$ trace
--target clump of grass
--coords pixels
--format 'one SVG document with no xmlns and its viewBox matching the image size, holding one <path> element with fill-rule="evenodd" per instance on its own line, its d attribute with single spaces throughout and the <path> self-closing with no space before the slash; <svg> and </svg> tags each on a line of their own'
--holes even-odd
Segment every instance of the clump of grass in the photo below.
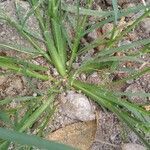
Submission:
<svg viewBox="0 0 150 150">
<path fill-rule="evenodd" d="M 102 70 L 110 71 L 111 73 L 117 69 L 118 64 L 125 61 L 129 61 L 143 63 L 143 60 L 140 60 L 137 55 L 118 56 L 114 56 L 114 53 L 127 51 L 129 49 L 142 46 L 147 49 L 147 48 L 150 43 L 150 39 L 143 39 L 130 44 L 118 47 L 117 43 L 122 40 L 124 36 L 137 26 L 139 22 L 150 14 L 150 11 L 147 6 L 139 5 L 135 7 L 122 10 L 118 10 L 117 1 L 113 0 L 113 11 L 103 11 L 91 10 L 93 0 L 86 0 L 86 4 L 85 8 L 80 7 L 78 0 L 77 6 L 66 5 L 64 1 L 58 0 L 29 0 L 30 9 L 24 16 L 20 16 L 20 5 L 19 1 L 16 1 L 16 13 L 18 20 L 11 18 L 4 12 L 0 10 L 0 19 L 16 29 L 32 46 L 33 49 L 14 44 L 0 43 L 0 47 L 9 49 L 30 55 L 31 59 L 37 56 L 43 56 L 48 63 L 57 69 L 59 75 L 60 83 L 53 75 L 49 75 L 42 73 L 49 68 L 34 64 L 30 61 L 4 56 L 0 56 L 0 67 L 4 68 L 14 73 L 23 75 L 27 77 L 36 78 L 42 80 L 48 80 L 53 83 L 49 89 L 42 95 L 35 97 L 30 96 L 26 97 L 20 97 L 9 99 L 7 98 L 0 101 L 0 106 L 4 107 L 12 101 L 20 101 L 22 104 L 22 108 L 27 107 L 26 112 L 22 118 L 11 121 L 10 116 L 14 115 L 14 118 L 18 118 L 19 114 L 19 109 L 0 111 L 0 117 L 1 119 L 7 127 L 12 129 L 14 131 L 11 131 L 5 128 L 0 128 L 0 138 L 2 139 L 0 142 L 0 149 L 7 149 L 11 141 L 32 146 L 33 145 L 41 148 L 58 149 L 72 149 L 69 147 L 51 142 L 44 141 L 36 137 L 31 137 L 21 132 L 27 132 L 37 120 L 41 117 L 43 113 L 46 113 L 43 118 L 43 124 L 38 129 L 37 135 L 41 135 L 41 133 L 47 124 L 54 110 L 53 102 L 56 96 L 61 93 L 61 89 L 65 90 L 72 89 L 77 91 L 79 90 L 98 103 L 99 105 L 104 107 L 116 114 L 121 121 L 126 124 L 129 128 L 135 132 L 147 147 L 150 146 L 148 142 L 144 137 L 144 135 L 150 132 L 150 123 L 149 121 L 150 113 L 140 106 L 121 99 L 119 95 L 103 86 L 99 85 L 99 86 L 83 82 L 77 79 L 77 76 L 83 72 L 86 73 Z M 114 29 L 109 33 L 111 38 L 104 38 L 96 39 L 83 47 L 81 47 L 81 39 L 94 30 L 114 20 Z M 100 46 L 105 44 L 105 48 L 100 51 L 90 59 L 82 63 L 80 67 L 76 70 L 72 67 L 77 57 L 79 57 L 93 48 Z M 120 31 L 118 27 L 118 22 L 120 18 L 129 14 L 139 11 L 139 8 L 145 12 L 131 24 Z M 27 26 L 27 22 L 31 15 L 35 16 L 38 22 L 42 39 L 38 37 L 36 33 L 31 32 L 29 27 Z M 137 71 L 129 72 L 129 77 L 116 82 L 124 82 L 129 79 L 133 79 L 149 71 L 149 68 L 138 72 Z M 74 30 L 75 34 L 73 38 L 69 36 L 67 29 L 65 27 L 65 21 Z M 91 25 L 89 21 L 89 16 L 99 18 L 100 22 Z M 46 50 L 40 46 L 39 41 L 45 45 Z M 76 14 L 73 18 L 71 13 Z"/>
</svg>

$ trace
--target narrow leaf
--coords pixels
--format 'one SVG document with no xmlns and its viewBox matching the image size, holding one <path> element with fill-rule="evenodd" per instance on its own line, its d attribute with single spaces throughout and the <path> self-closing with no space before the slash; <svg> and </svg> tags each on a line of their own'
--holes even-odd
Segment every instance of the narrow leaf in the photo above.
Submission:
<svg viewBox="0 0 150 150">
<path fill-rule="evenodd" d="M 37 54 L 41 54 L 37 52 L 37 50 L 29 48 L 25 47 L 27 48 L 25 48 L 20 45 L 11 44 L 7 44 L 3 43 L 4 44 L 0 43 L 0 48 L 4 48 L 8 49 L 6 48 L 10 49 L 21 52 L 33 55 Z"/>
</svg>

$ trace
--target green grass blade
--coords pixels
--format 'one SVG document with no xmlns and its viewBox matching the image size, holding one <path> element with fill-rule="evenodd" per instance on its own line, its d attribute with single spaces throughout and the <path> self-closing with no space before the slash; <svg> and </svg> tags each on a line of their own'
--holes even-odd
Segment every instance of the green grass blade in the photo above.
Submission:
<svg viewBox="0 0 150 150">
<path fill-rule="evenodd" d="M 113 11 L 104 11 L 94 10 L 83 8 L 80 7 L 79 10 L 80 10 L 79 14 L 81 15 L 85 15 L 97 17 L 101 18 L 102 17 L 106 17 L 113 16 L 114 19 L 114 15 Z M 145 6 L 144 6 L 140 4 L 141 5 L 139 5 L 135 7 L 130 8 L 121 10 L 116 12 L 118 12 L 118 17 L 122 15 L 124 16 L 130 13 L 137 12 L 138 12 L 140 8 L 141 11 L 141 8 L 145 9 L 149 7 L 149 5 Z M 63 10 L 73 13 L 77 13 L 76 8 L 76 6 L 69 5 L 63 4 L 62 7 Z"/>
<path fill-rule="evenodd" d="M 63 33 L 61 28 L 61 24 L 56 21 L 56 20 L 52 18 L 51 20 L 52 28 L 52 32 L 55 40 L 55 44 L 59 55 L 62 61 L 63 65 L 64 67 L 66 63 L 66 42 L 64 36 L 63 38 Z"/>
<path fill-rule="evenodd" d="M 58 0 L 56 4 L 54 2 L 50 2 L 49 0 L 49 5 L 48 9 L 50 16 L 50 20 L 52 32 L 55 45 L 59 55 L 62 61 L 64 68 L 66 64 L 66 56 L 67 58 L 66 51 L 66 41 L 63 33 L 62 26 L 63 28 L 62 23 L 62 18 L 63 20 L 62 16 L 61 7 L 61 2 L 62 1 Z"/>
<path fill-rule="evenodd" d="M 144 14 L 143 14 L 138 18 L 130 25 L 124 30 L 119 34 L 121 35 L 115 36 L 117 37 L 113 40 L 115 41 L 112 41 L 111 45 L 113 42 L 116 42 L 120 40 L 121 38 L 122 40 L 122 37 L 128 33 L 142 21 L 142 19 L 148 16 L 149 16 L 150 12 L 150 8 L 149 10 L 146 10 Z"/>
<path fill-rule="evenodd" d="M 125 117 L 123 111 L 118 107 L 119 105 L 124 107 L 127 109 L 126 111 L 128 118 L 130 118 L 132 121 L 133 123 L 134 119 L 132 119 L 132 114 L 136 120 L 139 120 L 141 125 L 143 125 L 143 127 L 141 129 L 145 126 L 145 128 L 147 128 L 147 124 L 149 124 L 149 120 L 144 120 L 144 122 L 142 117 L 141 119 L 141 114 L 146 117 L 149 116 L 150 116 L 150 112 L 148 112 L 145 110 L 137 106 L 136 105 L 123 100 L 120 100 L 109 92 L 103 88 L 101 88 L 97 86 L 90 84 L 84 83 L 80 81 L 76 80 L 72 80 L 71 83 L 74 87 L 80 90 L 94 100 L 99 104 L 107 108 L 113 112 L 118 116 L 119 116 L 119 119 L 127 124 L 130 128 L 132 130 L 138 135 L 147 147 L 149 147 L 150 146 L 144 138 L 140 133 L 138 133 L 139 128 L 135 125 L 137 124 L 131 124 L 127 121 L 127 117 Z M 131 114 L 127 113 L 130 112 L 131 112 Z M 146 127 L 145 125 L 145 121 L 146 123 Z"/>
<path fill-rule="evenodd" d="M 109 101 L 107 102 L 115 103 L 117 105 L 125 107 L 127 109 L 129 110 L 127 111 L 133 111 L 131 110 L 135 111 L 136 109 L 136 112 L 140 112 L 142 114 L 147 116 L 150 115 L 150 112 L 147 111 L 140 107 L 136 104 L 133 104 L 125 100 L 121 100 L 114 94 L 103 87 L 98 86 L 89 84 L 87 83 L 80 82 L 76 80 L 75 80 L 71 83 L 75 84 L 74 83 L 80 86 L 80 84 L 82 88 L 83 86 L 83 89 L 88 90 L 90 93 L 94 92 L 92 93 L 97 95 L 96 96 L 103 98 L 103 99 Z M 134 115 L 136 115 L 135 113 Z"/>
<path fill-rule="evenodd" d="M 114 21 L 117 26 L 118 14 L 118 9 L 117 0 L 112 0 L 113 10 L 114 8 L 114 14 L 115 20 Z"/>
<path fill-rule="evenodd" d="M 0 67 L 4 68 L 17 73 L 20 74 L 24 74 L 22 75 L 36 78 L 43 80 L 48 80 L 52 78 L 49 76 L 40 74 L 32 70 L 30 70 L 25 67 L 21 67 L 17 65 L 10 63 L 5 62 L 0 60 Z"/>
<path fill-rule="evenodd" d="M 22 60 L 17 58 L 4 56 L 5 57 L 1 56 L 0 57 L 0 62 L 8 63 L 16 65 L 23 65 L 23 66 L 35 71 L 46 71 L 49 69 L 47 67 L 33 64 L 34 63 L 27 62 L 26 60 Z"/>
<path fill-rule="evenodd" d="M 12 122 L 9 117 L 5 112 L 0 111 L 0 121 L 2 121 L 8 125 L 13 126 Z"/>
<path fill-rule="evenodd" d="M 37 97 L 29 96 L 22 97 L 18 96 L 20 97 L 11 98 L 7 98 L 0 100 L 0 105 L 5 105 L 13 101 L 16 102 L 30 101 L 29 100 L 33 101 L 41 97 Z"/>
<path fill-rule="evenodd" d="M 23 12 L 23 8 L 19 5 L 19 1 L 15 1 L 14 3 L 15 5 L 15 9 L 17 18 L 19 23 L 22 24 L 22 19 L 24 16 L 22 12 Z"/>
<path fill-rule="evenodd" d="M 62 23 L 62 29 L 63 35 L 64 37 L 67 42 L 66 46 L 67 44 L 69 48 L 72 49 L 72 45 L 71 38 L 70 38 L 67 30 L 69 29 L 66 29 L 64 25 Z M 67 46 L 66 47 L 67 49 Z"/>
<path fill-rule="evenodd" d="M 43 134 L 43 131 L 46 126 L 51 120 L 56 108 L 52 107 L 48 107 L 47 109 L 48 113 L 47 111 L 47 116 L 44 118 L 43 123 L 39 126 L 39 130 L 37 134 L 39 136 L 43 136 L 44 132 Z"/>
<path fill-rule="evenodd" d="M 29 43 L 31 43 L 32 46 L 43 56 L 50 62 L 51 62 L 51 60 L 49 56 L 45 50 L 41 48 L 40 47 L 37 41 L 34 40 L 32 36 L 24 31 L 23 30 L 21 25 L 14 20 L 8 16 L 6 14 L 6 17 L 4 19 L 9 25 L 16 29 L 17 29 L 18 33 L 20 33 L 23 37 L 27 39 Z"/>
<path fill-rule="evenodd" d="M 40 33 L 39 33 L 36 31 L 32 31 L 32 30 L 25 27 L 24 26 L 23 30 L 25 33 L 31 37 L 35 38 L 34 39 L 39 41 L 40 42 L 41 42 L 45 43 L 45 42 L 41 36 Z"/>
<path fill-rule="evenodd" d="M 113 62 L 111 61 L 107 61 L 109 62 L 100 62 L 102 63 L 95 62 L 84 64 L 76 71 L 76 73 L 87 72 L 85 73 L 90 73 L 91 72 L 100 70 L 110 68 Z"/>
<path fill-rule="evenodd" d="M 16 131 L 12 131 L 4 128 L 0 128 L 0 134 L 2 139 L 10 141 L 19 143 L 20 144 L 32 146 L 34 145 L 34 146 L 42 149 L 46 149 L 49 150 L 47 149 L 58 150 L 71 150 L 74 149 L 70 147 L 62 144 L 57 143 L 53 141 L 50 141 L 44 140 L 38 137 L 29 135 L 22 133 L 20 133 Z"/>
<path fill-rule="evenodd" d="M 138 129 L 134 126 L 137 124 L 133 124 L 133 119 L 131 118 L 127 115 L 125 115 L 125 113 L 121 111 L 118 111 L 120 110 L 116 108 L 118 107 L 112 107 L 112 111 L 114 111 L 117 115 L 120 120 L 125 123 L 126 123 L 129 128 L 138 136 L 148 149 L 150 148 L 150 144 L 144 139 L 142 134 L 138 132 Z"/>
<path fill-rule="evenodd" d="M 145 73 L 149 73 L 150 72 L 150 68 L 148 67 L 147 67 L 142 70 L 137 70 L 133 73 L 129 75 L 129 77 L 124 78 L 120 80 L 114 82 L 114 84 L 117 84 L 125 82 L 129 80 L 135 79 L 145 74 Z"/>
<path fill-rule="evenodd" d="M 119 96 L 130 96 L 128 97 L 137 96 L 143 98 L 150 97 L 150 93 L 146 93 L 142 92 L 138 93 L 140 92 L 131 93 L 133 92 L 117 92 L 115 93 Z"/>
<path fill-rule="evenodd" d="M 39 8 L 44 1 L 45 0 L 38 0 L 33 6 L 32 4 L 32 8 L 29 10 L 28 11 L 25 15 L 23 19 L 22 20 L 22 26 L 24 27 L 25 24 L 28 19 L 31 15 L 33 15 L 37 8 L 38 9 Z M 31 4 L 31 3 L 30 2 L 30 4 Z"/>
<path fill-rule="evenodd" d="M 24 124 L 28 121 L 28 117 L 29 119 L 32 114 L 34 109 L 35 111 L 37 107 L 37 106 L 39 103 L 38 101 L 36 105 L 36 103 L 32 105 L 32 110 L 31 108 L 31 104 L 29 103 L 27 107 L 28 107 L 25 113 L 22 117 L 16 124 L 14 129 L 17 131 L 19 131 L 19 130 L 23 125 L 24 127 Z M 32 103 L 32 102 L 31 101 L 31 103 Z"/>
<path fill-rule="evenodd" d="M 138 10 L 145 10 L 145 9 L 150 7 L 150 6 L 146 6 L 145 8 L 145 6 L 140 4 L 140 5 L 130 8 L 122 10 L 119 12 L 118 13 L 118 19 L 124 16 L 126 16 L 130 14 L 131 13 L 135 13 L 140 11 Z M 91 32 L 96 29 L 100 28 L 101 27 L 105 24 L 113 21 L 114 20 L 114 16 L 111 16 L 106 19 L 93 25 L 86 30 L 83 34 L 82 36 L 83 36 Z"/>
<path fill-rule="evenodd" d="M 82 19 L 78 19 L 79 17 L 78 15 L 77 17 L 76 32 L 75 39 L 74 37 L 74 42 L 72 48 L 71 56 L 69 62 L 69 70 L 71 69 L 72 65 L 72 64 L 74 61 L 77 55 L 78 49 L 79 49 L 80 41 L 82 37 L 82 35 L 85 30 L 86 25 L 88 17 L 87 19 L 87 17 L 89 16 L 85 15 Z M 87 6 L 89 8 L 91 7 L 92 3 L 92 1 L 88 1 Z M 79 10 L 81 9 L 78 9 L 78 5 L 77 7 L 77 13 L 78 11 Z"/>
<path fill-rule="evenodd" d="M 79 68 L 76 72 L 79 72 L 77 73 L 84 71 L 99 69 L 102 69 L 110 67 L 113 64 L 111 63 L 118 62 L 116 63 L 120 62 L 124 62 L 129 61 L 143 63 L 144 61 L 136 57 L 132 56 L 111 56 L 107 57 L 107 56 L 103 58 L 102 57 L 100 58 L 94 59 L 90 59 L 84 62 Z"/>
<path fill-rule="evenodd" d="M 102 38 L 97 38 L 99 39 L 95 39 L 95 40 L 91 42 L 86 45 L 84 46 L 86 47 L 84 47 L 78 51 L 78 55 L 80 55 L 86 52 L 99 46 L 104 44 L 104 46 L 107 42 L 108 41 Z"/>
<path fill-rule="evenodd" d="M 0 48 L 6 48 L 21 52 L 33 55 L 36 55 L 41 54 L 37 52 L 37 50 L 25 47 L 25 48 L 20 45 L 10 44 L 0 43 Z"/>
<path fill-rule="evenodd" d="M 148 38 L 149 39 L 144 39 L 132 42 L 131 44 L 127 44 L 119 47 L 113 48 L 109 48 L 111 49 L 106 48 L 102 50 L 98 53 L 97 57 L 102 56 L 108 55 L 118 52 L 130 49 L 136 47 L 142 46 L 150 43 L 150 39 Z"/>
<path fill-rule="evenodd" d="M 75 13 L 81 14 L 79 15 L 85 15 L 97 17 L 106 17 L 112 15 L 112 11 L 100 11 L 88 9 L 79 7 L 79 11 L 80 9 L 79 13 L 78 13 L 77 8 L 76 6 L 63 4 L 62 7 L 63 11 L 64 10 L 68 12 Z"/>
<path fill-rule="evenodd" d="M 3 141 L 4 142 L 0 143 L 0 149 L 3 150 L 8 150 L 10 143 L 11 142 Z"/>
<path fill-rule="evenodd" d="M 25 122 L 21 128 L 18 130 L 21 132 L 25 131 L 25 130 L 31 126 L 40 116 L 47 108 L 53 101 L 54 99 L 54 95 L 52 95 L 40 106 L 38 106 L 40 107 L 36 109 L 32 114 Z"/>
<path fill-rule="evenodd" d="M 101 58 L 100 60 L 96 60 L 95 62 L 100 62 L 98 63 L 103 62 L 107 62 L 111 61 L 118 62 L 131 61 L 135 62 L 133 61 L 137 62 L 144 63 L 144 61 L 139 59 L 139 58 L 132 56 L 111 56 L 108 58 Z M 93 62 L 94 62 L 95 61 L 93 61 Z"/>
<path fill-rule="evenodd" d="M 28 19 L 24 20 L 23 20 L 25 16 L 23 14 L 24 10 L 20 4 L 20 2 L 19 1 L 15 1 L 16 10 L 16 14 L 18 19 L 18 23 L 22 26 L 22 30 L 29 35 L 30 35 L 35 38 L 35 39 L 40 41 L 43 42 L 44 42 L 39 33 L 36 32 L 38 31 L 32 31 L 29 29 L 24 25 L 27 20 Z M 8 17 L 5 13 L 3 14 L 7 17 L 2 18 L 5 20 L 6 18 L 6 21 Z"/>
<path fill-rule="evenodd" d="M 48 49 L 49 52 L 52 60 L 53 60 L 53 63 L 61 75 L 64 76 L 66 75 L 66 70 L 64 64 L 62 62 L 60 57 L 54 44 L 54 42 L 49 31 L 45 31 L 44 34 L 45 38 L 47 42 L 46 42 Z"/>
</svg>

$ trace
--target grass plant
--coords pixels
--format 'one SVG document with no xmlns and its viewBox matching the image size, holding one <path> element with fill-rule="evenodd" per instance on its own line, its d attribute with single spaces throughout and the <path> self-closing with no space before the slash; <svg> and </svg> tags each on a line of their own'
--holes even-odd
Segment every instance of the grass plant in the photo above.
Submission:
<svg viewBox="0 0 150 150">
<path fill-rule="evenodd" d="M 37 97 L 31 96 L 8 98 L 0 100 L 0 118 L 5 126 L 0 128 L 0 149 L 8 149 L 10 142 L 17 142 L 26 145 L 48 149 L 63 149 L 65 150 L 74 148 L 53 142 L 44 140 L 39 137 L 31 136 L 24 134 L 29 132 L 35 122 L 37 122 L 41 117 L 44 123 L 41 126 L 37 127 L 37 136 L 43 136 L 42 131 L 50 120 L 55 109 L 54 103 L 53 103 L 58 94 L 66 90 L 79 90 L 101 106 L 104 107 L 115 114 L 120 120 L 124 124 L 137 134 L 137 135 L 146 146 L 150 148 L 149 142 L 145 137 L 150 131 L 150 112 L 144 109 L 143 107 L 121 98 L 124 93 L 119 94 L 107 88 L 107 86 L 90 84 L 79 80 L 77 77 L 82 73 L 88 74 L 97 71 L 112 73 L 116 71 L 118 66 L 123 62 L 129 61 L 131 62 L 146 63 L 139 57 L 149 51 L 150 39 L 143 39 L 118 47 L 118 42 L 120 41 L 146 17 L 150 15 L 149 5 L 144 6 L 140 4 L 138 6 L 121 10 L 118 9 L 117 0 L 112 0 L 113 7 L 113 11 L 104 11 L 92 10 L 91 7 L 94 0 L 85 0 L 85 4 L 84 8 L 80 6 L 80 0 L 77 1 L 76 5 L 67 5 L 64 0 L 29 0 L 30 9 L 23 15 L 21 14 L 22 8 L 19 1 L 16 0 L 15 3 L 17 19 L 12 18 L 4 11 L 0 9 L 0 20 L 4 23 L 6 23 L 17 30 L 19 34 L 31 44 L 32 48 L 24 47 L 11 42 L 11 44 L 0 42 L 0 49 L 8 49 L 26 54 L 31 59 L 25 59 L 14 57 L 0 56 L 0 67 L 13 74 L 17 74 L 25 76 L 27 78 L 34 78 L 52 83 L 49 88 L 45 93 L 40 93 Z M 110 38 L 102 37 L 84 45 L 80 42 L 86 35 L 110 22 L 114 22 L 114 29 L 105 35 L 110 34 Z M 73 69 L 73 64 L 77 58 L 82 56 L 90 50 L 102 45 L 106 46 L 96 53 L 91 59 L 84 61 L 78 69 Z M 41 55 L 47 62 L 51 66 L 57 70 L 59 74 L 59 83 L 53 74 L 49 75 L 45 73 L 49 68 L 34 64 L 32 60 Z M 132 24 L 125 26 L 120 32 L 118 25 L 120 19 L 132 13 L 136 13 L 140 10 L 142 11 L 142 15 L 131 23 Z M 129 76 L 120 80 L 111 82 L 108 84 L 113 85 L 119 82 L 125 82 L 128 80 L 134 79 L 150 71 L 147 67 L 146 69 L 137 71 L 133 70 L 132 72 L 128 71 Z M 30 27 L 27 24 L 29 18 L 34 15 L 39 25 L 39 32 L 31 31 Z M 20 102 L 21 106 L 11 110 L 5 109 L 12 101 Z M 127 50 L 139 47 L 144 47 L 139 53 L 131 54 Z M 70 37 L 68 30 L 65 23 L 70 26 L 74 33 L 74 37 Z M 93 25 L 89 20 L 90 16 L 94 17 L 99 21 Z M 115 56 L 115 52 L 122 52 L 126 53 L 126 56 Z M 19 116 L 20 110 L 26 108 L 24 115 L 20 119 Z M 126 96 L 130 96 L 132 93 L 125 93 Z M 42 43 L 45 47 L 44 49 L 40 43 Z M 12 120 L 12 116 L 17 119 Z"/>
</svg>

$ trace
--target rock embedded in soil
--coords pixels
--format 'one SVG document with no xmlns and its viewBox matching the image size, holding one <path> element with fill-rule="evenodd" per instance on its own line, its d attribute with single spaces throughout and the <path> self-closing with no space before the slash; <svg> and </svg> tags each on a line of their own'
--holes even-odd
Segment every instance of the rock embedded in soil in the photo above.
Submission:
<svg viewBox="0 0 150 150">
<path fill-rule="evenodd" d="M 72 119 L 83 121 L 87 121 L 94 120 L 95 118 L 95 112 L 94 114 L 95 109 L 91 102 L 89 101 L 87 97 L 82 94 L 76 93 L 73 91 L 69 91 L 66 96 L 61 98 L 62 105 L 61 106 L 63 110 L 64 115 L 65 114 Z"/>
<path fill-rule="evenodd" d="M 97 30 L 93 30 L 95 31 L 89 33 L 88 36 L 88 38 L 93 39 L 91 40 L 96 39 L 98 38 L 98 34 Z"/>
<path fill-rule="evenodd" d="M 73 63 L 72 65 L 73 69 L 78 69 L 80 66 L 80 64 L 78 63 Z"/>
<path fill-rule="evenodd" d="M 137 83 L 134 83 L 130 85 L 126 88 L 125 92 L 132 93 L 134 94 L 135 93 L 145 93 L 145 92 L 141 85 Z M 139 96 L 136 96 L 137 95 L 135 94 L 135 96 L 132 96 L 129 98 L 130 101 L 134 103 L 140 104 L 144 104 L 147 103 L 147 98 L 143 98 Z"/>
<path fill-rule="evenodd" d="M 144 18 L 136 29 L 137 34 L 140 39 L 149 38 L 150 36 L 150 18 Z"/>
<path fill-rule="evenodd" d="M 109 23 L 105 24 L 102 28 L 102 32 L 105 36 L 106 35 L 107 38 L 110 38 L 110 33 L 113 29 L 113 23 Z"/>
<path fill-rule="evenodd" d="M 0 86 L 5 82 L 6 82 L 8 77 L 6 76 L 0 76 Z"/>
<path fill-rule="evenodd" d="M 88 76 L 87 81 L 88 83 L 93 84 L 97 84 L 98 85 L 102 83 L 102 79 L 101 79 L 99 74 L 96 72 L 92 73 L 92 74 Z"/>
<path fill-rule="evenodd" d="M 22 91 L 23 89 L 23 84 L 20 78 L 16 78 L 12 80 L 9 85 L 6 89 L 5 91 L 7 96 L 8 95 L 11 96 L 16 95 Z"/>
<path fill-rule="evenodd" d="M 150 91 L 150 74 L 148 73 L 144 75 L 138 79 L 137 80 L 136 82 L 139 82 L 142 87 L 145 91 L 147 93 L 149 93 Z"/>
<path fill-rule="evenodd" d="M 147 149 L 143 146 L 138 144 L 126 143 L 128 144 L 123 144 L 122 146 L 122 150 L 145 150 Z"/>
<path fill-rule="evenodd" d="M 92 49 L 80 57 L 81 61 L 82 62 L 92 58 L 92 57 L 94 53 L 94 49 Z"/>
<path fill-rule="evenodd" d="M 144 20 L 140 23 L 140 27 L 144 30 L 145 34 L 149 34 L 150 36 L 150 18 L 147 18 L 143 19 Z"/>
</svg>

